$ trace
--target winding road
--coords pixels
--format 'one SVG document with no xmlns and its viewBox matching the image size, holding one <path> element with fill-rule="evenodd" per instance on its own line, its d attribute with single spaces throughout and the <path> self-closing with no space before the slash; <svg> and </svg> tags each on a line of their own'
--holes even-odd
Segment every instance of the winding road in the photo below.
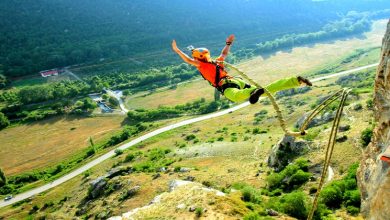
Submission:
<svg viewBox="0 0 390 220">
<path fill-rule="evenodd" d="M 55 187 L 79 175 L 109 158 L 115 156 L 115 148 L 107 153 L 99 157 L 77 169 L 49 183 L 26 192 L 17 195 L 10 200 L 6 201 L 0 201 L 0 208 L 13 204 L 22 200 L 26 199 Z M 231 108 L 210 114 L 191 119 L 185 120 L 156 130 L 139 137 L 127 143 L 120 146 L 116 149 L 124 150 L 141 142 L 147 139 L 155 136 L 167 131 L 180 127 L 198 122 L 209 119 L 221 116 L 240 109 L 248 106 L 250 102 L 245 102 Z M 377 63 L 368 65 L 337 73 L 321 77 L 316 78 L 310 80 L 313 82 L 348 74 L 357 72 L 369 68 L 375 67 L 379 64 Z"/>
</svg>

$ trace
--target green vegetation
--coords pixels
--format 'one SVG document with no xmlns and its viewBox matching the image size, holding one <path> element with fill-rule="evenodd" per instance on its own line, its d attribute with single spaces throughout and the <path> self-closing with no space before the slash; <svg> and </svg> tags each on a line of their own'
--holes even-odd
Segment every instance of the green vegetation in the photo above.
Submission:
<svg viewBox="0 0 390 220">
<path fill-rule="evenodd" d="M 323 188 L 320 194 L 320 202 L 326 206 L 331 209 L 337 209 L 343 206 L 346 208 L 349 213 L 354 215 L 360 213 L 360 192 L 357 187 L 356 174 L 359 164 L 355 162 L 349 169 L 347 175 L 343 179 L 339 180 L 335 180 Z"/>
<path fill-rule="evenodd" d="M 248 208 L 252 211 L 245 216 L 244 219 L 263 219 L 263 217 L 269 214 L 263 210 L 273 210 L 287 214 L 298 219 L 306 219 L 309 212 L 309 197 L 302 191 L 300 189 L 283 194 L 284 188 L 268 188 L 273 189 L 272 193 L 265 189 L 259 190 L 254 188 L 246 184 L 240 183 L 235 183 L 232 187 L 241 191 L 242 195 L 241 199 L 246 203 Z M 356 175 L 358 164 L 353 164 L 349 169 L 345 177 L 341 180 L 335 180 L 326 186 L 324 188 L 321 192 L 318 206 L 314 214 L 314 219 L 325 219 L 333 210 L 344 206 L 349 214 L 355 215 L 360 212 L 360 193 L 357 188 Z M 294 175 L 287 176 L 295 170 L 299 170 L 294 173 L 307 171 L 308 165 L 307 160 L 301 159 L 297 159 L 294 163 L 286 167 L 280 174 L 284 175 L 282 180 L 279 178 L 275 178 L 275 174 L 270 174 L 267 180 L 270 185 L 275 187 L 274 180 L 279 179 L 275 182 L 287 182 Z M 301 185 L 307 181 L 305 177 L 304 180 L 299 183 Z M 269 196 L 266 200 L 262 197 Z M 282 183 L 277 186 L 283 187 Z"/>
<path fill-rule="evenodd" d="M 198 207 L 195 209 L 195 213 L 196 217 L 201 217 L 203 213 L 204 210 L 202 209 L 204 208 Z"/>
<path fill-rule="evenodd" d="M 168 158 L 167 156 L 171 151 L 168 149 L 159 148 L 155 148 L 151 150 L 150 150 L 146 153 L 142 154 L 140 153 L 136 154 L 137 156 L 137 162 L 133 163 L 133 167 L 134 171 L 141 172 L 155 172 L 162 168 L 164 168 L 174 163 L 176 160 L 172 158 Z M 133 157 L 132 162 L 134 159 Z"/>
<path fill-rule="evenodd" d="M 203 98 L 196 101 L 182 105 L 178 105 L 174 107 L 160 107 L 157 109 L 152 110 L 138 109 L 134 111 L 129 111 L 127 114 L 128 118 L 133 121 L 152 121 L 164 119 L 171 118 L 179 117 L 185 114 L 205 114 L 213 112 L 221 108 L 223 109 L 229 107 L 229 102 L 226 100 L 208 102 Z"/>
<path fill-rule="evenodd" d="M 7 179 L 4 173 L 0 167 L 0 187 L 1 187 L 7 184 Z"/>
<path fill-rule="evenodd" d="M 349 14 L 345 17 L 338 21 L 332 22 L 324 26 L 320 31 L 316 32 L 301 34 L 294 34 L 284 35 L 282 38 L 278 38 L 274 40 L 258 44 L 254 49 L 254 53 L 265 52 L 273 51 L 277 49 L 282 49 L 288 47 L 288 48 L 321 40 L 325 40 L 337 37 L 341 37 L 349 35 L 358 33 L 362 33 L 370 27 L 370 23 L 368 19 L 366 14 L 360 14 L 355 12 Z"/>
<path fill-rule="evenodd" d="M 361 136 L 361 142 L 364 148 L 365 147 L 371 142 L 371 140 L 373 133 L 373 129 L 371 128 L 366 128 L 366 129 L 362 131 Z"/>
<path fill-rule="evenodd" d="M 345 70 L 339 67 L 341 67 L 354 61 L 358 59 L 362 59 L 365 56 L 370 53 L 376 52 L 380 48 L 374 47 L 370 48 L 362 49 L 357 49 L 351 54 L 343 58 L 337 63 L 331 65 L 314 73 L 314 75 L 321 74 L 336 73 L 334 72 Z M 344 79 L 339 82 L 346 80 L 345 77 L 349 77 L 345 75 Z M 351 80 L 354 81 L 354 79 Z"/>
<path fill-rule="evenodd" d="M 204 43 L 205 37 L 196 33 L 207 33 L 207 39 L 210 43 L 219 42 L 226 37 L 224 32 L 212 31 L 217 23 L 222 31 L 229 27 L 231 32 L 247 40 L 242 42 L 242 47 L 278 38 L 277 44 L 264 43 L 260 44 L 255 52 L 271 48 L 277 48 L 305 42 L 309 43 L 319 39 L 328 39 L 362 32 L 366 24 L 366 19 L 388 18 L 388 11 L 374 11 L 383 9 L 383 2 L 354 2 L 354 11 L 371 11 L 366 13 L 349 13 L 347 17 L 337 22 L 341 14 L 345 14 L 352 9 L 345 5 L 352 4 L 352 0 L 348 0 L 343 4 L 338 4 L 325 2 L 319 7 L 317 2 L 306 0 L 275 5 L 274 1 L 248 2 L 244 4 L 240 4 L 234 1 L 229 4 L 220 5 L 218 1 L 213 0 L 208 4 L 199 4 L 192 2 L 184 4 L 178 0 L 170 3 L 176 7 L 166 7 L 163 1 L 150 2 L 146 3 L 140 0 L 129 2 L 98 1 L 99 3 L 86 2 L 79 4 L 69 0 L 61 1 L 54 5 L 51 1 L 41 0 L 28 3 L 5 0 L 0 3 L 1 18 L 4 22 L 0 29 L 3 34 L 0 39 L 4 43 L 0 51 L 0 73 L 9 76 L 14 76 L 30 75 L 41 70 L 73 65 L 94 64 L 94 70 L 106 70 L 105 64 L 111 69 L 131 69 L 137 71 L 148 66 L 165 66 L 176 62 L 174 55 L 167 46 L 170 40 L 175 38 L 184 45 Z M 193 11 L 208 11 L 195 16 L 202 16 L 202 22 L 188 15 L 189 8 Z M 243 57 L 253 51 L 248 49 L 236 56 Z M 351 25 L 351 29 L 339 29 L 344 23 Z M 127 64 L 122 66 L 114 62 L 120 59 Z M 230 16 L 219 17 L 219 11 L 224 12 Z M 278 16 L 278 22 L 273 22 L 272 16 Z M 177 17 L 181 18 L 181 22 L 171 22 Z M 258 35 L 256 40 L 250 38 L 254 34 Z M 309 32 L 313 34 L 300 35 Z M 51 9 L 56 8 L 55 14 Z M 241 13 L 244 9 L 248 13 Z M 311 11 L 303 14 L 302 11 Z M 321 26 L 325 27 L 319 32 Z M 24 36 L 30 36 L 26 40 Z M 291 43 L 290 38 L 295 39 Z M 269 13 L 275 11 L 279 13 Z M 325 23 L 331 21 L 329 25 Z"/>
<path fill-rule="evenodd" d="M 375 70 L 368 70 L 370 71 L 365 71 L 350 75 L 340 77 L 336 82 L 338 84 L 343 87 L 353 88 L 352 89 L 352 93 L 355 94 L 371 92 L 373 88 L 374 84 L 375 74 Z"/>
<path fill-rule="evenodd" d="M 7 117 L 1 112 L 0 113 L 0 130 L 8 126 L 10 123 Z"/>
<path fill-rule="evenodd" d="M 6 87 L 9 83 L 9 80 L 6 78 L 7 77 L 2 74 L 0 74 L 0 89 L 2 89 Z"/>
<path fill-rule="evenodd" d="M 284 191 L 288 191 L 299 188 L 300 186 L 308 181 L 311 175 L 311 174 L 307 172 L 308 170 L 308 162 L 307 160 L 302 158 L 298 158 L 294 163 L 290 164 L 284 168 L 281 172 L 277 173 L 273 173 L 268 176 L 267 179 L 268 187 L 270 190 L 283 189 Z"/>
</svg>

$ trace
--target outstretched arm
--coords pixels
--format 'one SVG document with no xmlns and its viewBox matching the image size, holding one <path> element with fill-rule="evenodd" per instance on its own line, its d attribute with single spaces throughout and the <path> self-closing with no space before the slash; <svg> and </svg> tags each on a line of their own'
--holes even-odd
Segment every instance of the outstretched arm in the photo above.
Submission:
<svg viewBox="0 0 390 220">
<path fill-rule="evenodd" d="M 230 47 L 233 42 L 235 38 L 235 37 L 233 34 L 229 36 L 226 40 L 226 44 L 221 53 L 220 57 L 224 59 L 225 59 L 228 54 Z"/>
<path fill-rule="evenodd" d="M 184 61 L 187 63 L 197 67 L 200 65 L 199 61 L 195 60 L 194 59 L 189 57 L 188 55 L 183 52 L 177 47 L 176 42 L 174 39 L 172 42 L 172 48 L 183 60 Z"/>
</svg>

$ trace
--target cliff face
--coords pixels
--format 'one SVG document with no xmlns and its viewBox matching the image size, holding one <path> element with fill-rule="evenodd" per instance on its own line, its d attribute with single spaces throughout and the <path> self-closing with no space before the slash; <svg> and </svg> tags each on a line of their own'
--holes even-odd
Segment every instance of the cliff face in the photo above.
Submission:
<svg viewBox="0 0 390 220">
<path fill-rule="evenodd" d="M 380 62 L 377 71 L 374 90 L 374 102 L 375 106 L 374 111 L 376 127 L 374 128 L 372 141 L 368 146 L 364 153 L 363 158 L 358 173 L 358 181 L 360 186 L 362 197 L 362 214 L 368 219 L 373 219 L 377 220 L 384 219 L 388 219 L 390 215 L 390 173 L 389 164 L 381 160 L 380 159 L 380 155 L 390 148 L 390 19 L 389 21 L 386 33 L 383 39 Z"/>
</svg>

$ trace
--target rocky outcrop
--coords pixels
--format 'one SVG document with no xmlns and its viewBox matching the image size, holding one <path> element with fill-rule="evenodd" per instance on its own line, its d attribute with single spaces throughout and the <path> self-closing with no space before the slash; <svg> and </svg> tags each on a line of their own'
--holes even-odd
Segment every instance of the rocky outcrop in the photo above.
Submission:
<svg viewBox="0 0 390 220">
<path fill-rule="evenodd" d="M 373 134 L 372 142 L 369 144 L 364 153 L 362 162 L 358 171 L 358 180 L 362 196 L 362 214 L 368 219 L 376 220 L 385 219 L 389 219 L 390 213 L 390 173 L 389 164 L 381 160 L 380 159 L 380 155 L 386 151 L 390 146 L 390 21 L 389 21 L 384 39 L 383 40 L 380 63 L 378 67 L 375 81 L 374 94 L 374 110 L 376 125 Z"/>
<path fill-rule="evenodd" d="M 115 216 L 108 219 L 111 220 L 150 219 L 197 219 L 197 218 L 194 212 L 197 208 L 201 207 L 203 211 L 202 217 L 206 219 L 238 219 L 242 214 L 239 208 L 242 205 L 235 204 L 236 200 L 232 200 L 222 192 L 214 189 L 204 187 L 202 184 L 194 182 L 179 180 L 174 180 L 169 183 L 169 191 L 161 194 L 157 196 L 146 206 L 134 209 L 129 212 L 122 214 L 122 216 Z"/>
<path fill-rule="evenodd" d="M 304 141 L 295 141 L 295 137 L 291 136 L 285 135 L 272 149 L 267 161 L 268 166 L 273 168 L 276 172 L 281 170 L 289 164 L 293 159 L 302 154 L 305 152 L 306 144 Z"/>
<path fill-rule="evenodd" d="M 335 118 L 336 114 L 335 110 L 334 112 L 326 112 L 322 115 L 318 116 L 311 120 L 307 127 L 307 129 L 310 128 L 324 124 L 331 121 Z M 298 120 L 295 125 L 296 128 L 300 128 L 307 118 L 311 113 L 309 113 L 311 112 L 307 113 L 299 119 Z"/>
</svg>

